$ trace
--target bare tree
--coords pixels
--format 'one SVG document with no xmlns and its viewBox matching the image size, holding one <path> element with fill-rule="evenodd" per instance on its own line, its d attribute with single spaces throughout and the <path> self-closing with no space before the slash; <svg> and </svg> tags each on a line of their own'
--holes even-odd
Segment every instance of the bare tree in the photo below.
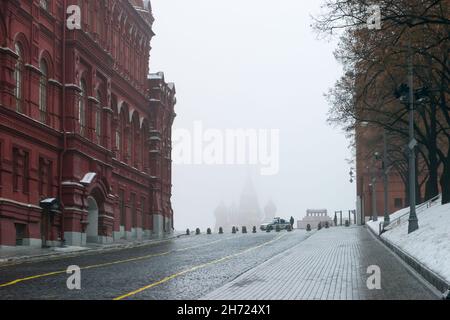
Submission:
<svg viewBox="0 0 450 320">
<path fill-rule="evenodd" d="M 449 11 L 449 1 L 414 0 L 400 1 L 327 0 L 324 7 L 328 12 L 316 19 L 315 28 L 320 34 L 331 33 L 337 29 L 345 29 L 341 37 L 339 46 L 335 53 L 336 58 L 343 64 L 345 73 L 327 95 L 330 103 L 329 121 L 342 127 L 347 134 L 355 130 L 360 122 L 369 122 L 401 137 L 408 137 L 408 113 L 407 102 L 399 100 L 408 69 L 407 58 L 410 52 L 413 52 L 415 86 L 417 90 L 417 115 L 415 121 L 415 132 L 420 145 L 419 150 L 421 161 L 418 169 L 427 174 L 425 198 L 430 198 L 439 192 L 438 181 L 439 174 L 444 203 L 450 202 L 450 111 L 448 103 L 449 93 L 449 38 L 450 34 Z M 369 30 L 366 25 L 368 8 L 375 4 L 379 5 L 382 13 L 382 30 Z M 428 169 L 423 171 L 422 164 Z"/>
</svg>

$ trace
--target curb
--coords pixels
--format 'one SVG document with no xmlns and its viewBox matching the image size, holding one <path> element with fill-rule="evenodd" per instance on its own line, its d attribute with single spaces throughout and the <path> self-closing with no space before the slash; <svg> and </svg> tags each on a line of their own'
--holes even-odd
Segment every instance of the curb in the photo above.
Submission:
<svg viewBox="0 0 450 320">
<path fill-rule="evenodd" d="M 54 259 L 55 258 L 73 257 L 82 255 L 84 254 L 100 252 L 108 252 L 121 250 L 125 249 L 136 248 L 153 245 L 170 240 L 176 239 L 186 235 L 180 233 L 170 237 L 157 239 L 147 240 L 144 242 L 135 242 L 120 244 L 111 244 L 107 246 L 103 247 L 93 248 L 84 248 L 79 250 L 67 252 L 54 252 L 36 255 L 26 256 L 12 257 L 0 259 L 0 267 L 10 266 L 24 263 L 45 261 Z"/>
<path fill-rule="evenodd" d="M 450 284 L 446 280 L 436 273 L 430 269 L 418 260 L 409 254 L 398 247 L 388 240 L 375 233 L 370 227 L 365 227 L 389 249 L 394 253 L 409 266 L 433 286 L 437 289 L 443 294 L 450 289 Z"/>
</svg>

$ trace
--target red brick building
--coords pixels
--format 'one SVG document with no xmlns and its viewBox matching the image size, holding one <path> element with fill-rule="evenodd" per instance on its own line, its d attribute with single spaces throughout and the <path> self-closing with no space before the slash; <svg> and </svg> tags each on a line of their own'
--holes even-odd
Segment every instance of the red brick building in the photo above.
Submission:
<svg viewBox="0 0 450 320">
<path fill-rule="evenodd" d="M 173 231 L 173 213 L 171 205 L 171 129 L 175 115 L 174 106 L 176 102 L 174 85 L 165 81 L 163 73 L 149 74 L 149 58 L 153 19 L 150 2 L 139 0 L 0 0 L 0 246 L 31 245 L 57 245 L 64 241 L 69 245 L 83 245 L 87 242 L 106 243 L 121 239 L 142 238 Z M 67 9 L 71 5 L 78 5 L 81 13 L 81 29 L 70 30 L 66 25 Z M 43 211 L 41 202 L 45 199 L 55 199 L 57 206 Z"/>
<path fill-rule="evenodd" d="M 376 145 L 372 142 L 375 140 L 382 140 L 383 133 L 381 129 L 368 126 L 361 126 L 356 127 L 356 168 L 357 206 L 360 217 L 365 217 L 366 222 L 374 215 L 373 206 L 373 197 L 375 197 L 376 207 L 376 212 L 379 217 L 383 217 L 385 208 L 384 195 L 384 180 L 382 167 L 383 145 L 379 141 Z M 399 173 L 395 169 L 391 169 L 388 175 L 388 213 L 391 214 L 407 206 L 405 189 L 405 185 Z M 374 157 L 375 152 L 380 154 L 379 160 Z"/>
</svg>

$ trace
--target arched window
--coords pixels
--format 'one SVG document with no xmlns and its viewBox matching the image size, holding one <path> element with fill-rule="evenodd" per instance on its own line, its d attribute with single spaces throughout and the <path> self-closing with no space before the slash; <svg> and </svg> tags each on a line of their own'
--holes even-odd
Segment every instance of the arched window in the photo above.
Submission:
<svg viewBox="0 0 450 320">
<path fill-rule="evenodd" d="M 80 134 L 84 136 L 85 135 L 86 127 L 86 99 L 87 95 L 86 90 L 86 85 L 84 80 L 81 80 L 80 88 L 81 88 L 78 106 L 79 115 L 80 133 Z"/>
<path fill-rule="evenodd" d="M 142 171 L 147 172 L 148 168 L 147 157 L 146 155 L 148 151 L 147 142 L 148 144 L 148 130 L 147 123 L 144 123 L 141 132 L 141 155 Z"/>
<path fill-rule="evenodd" d="M 101 141 L 102 129 L 102 101 L 101 96 L 99 91 L 97 91 L 97 95 L 96 97 L 99 103 L 96 105 L 95 116 L 95 132 L 97 139 L 98 144 L 102 145 Z"/>
<path fill-rule="evenodd" d="M 142 162 L 141 154 L 142 156 L 142 139 L 141 134 L 139 130 L 137 130 L 136 133 L 137 135 L 135 143 L 136 143 L 135 150 L 136 150 L 135 155 L 135 161 L 136 167 L 139 167 L 140 164 L 144 164 Z"/>
<path fill-rule="evenodd" d="M 122 123 L 121 116 L 119 113 L 117 116 L 117 120 L 115 123 L 115 130 L 113 133 L 115 136 L 115 142 L 116 158 L 119 159 L 120 159 L 120 155 L 122 148 L 122 136 L 121 132 L 122 128 Z"/>
<path fill-rule="evenodd" d="M 119 116 L 118 120 L 118 124 L 116 134 L 116 147 L 118 151 L 117 154 L 117 158 L 122 160 L 123 161 L 128 158 L 127 155 L 128 133 L 126 128 L 127 126 L 127 115 L 126 107 L 122 106 Z"/>
<path fill-rule="evenodd" d="M 134 165 L 133 161 L 134 161 L 133 153 L 134 135 L 134 128 L 132 124 L 130 124 L 128 135 L 128 144 L 127 153 L 129 160 L 129 164 Z"/>
<path fill-rule="evenodd" d="M 139 168 L 140 156 L 140 126 L 139 115 L 135 112 L 133 115 L 130 126 L 130 138 L 131 142 L 130 155 L 130 165 L 136 168 Z"/>
<path fill-rule="evenodd" d="M 18 58 L 15 67 L 15 71 L 14 75 L 16 87 L 15 85 L 16 110 L 18 112 L 23 112 L 23 68 L 24 64 L 23 59 L 23 51 L 19 43 L 15 43 L 15 49 L 18 56 Z"/>
<path fill-rule="evenodd" d="M 43 123 L 47 123 L 47 118 L 48 96 L 48 67 L 46 61 L 43 59 L 41 59 L 40 64 L 40 69 L 41 73 L 40 80 L 39 97 L 39 101 L 40 121 Z"/>
<path fill-rule="evenodd" d="M 119 158 L 120 153 L 121 149 L 121 127 L 120 122 L 117 126 L 116 131 L 116 143 L 117 157 Z"/>
</svg>

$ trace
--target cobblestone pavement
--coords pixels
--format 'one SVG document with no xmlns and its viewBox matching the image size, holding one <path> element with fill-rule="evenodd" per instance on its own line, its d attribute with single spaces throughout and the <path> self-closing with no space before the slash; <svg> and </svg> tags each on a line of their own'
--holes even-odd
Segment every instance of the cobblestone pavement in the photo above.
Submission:
<svg viewBox="0 0 450 320">
<path fill-rule="evenodd" d="M 204 296 L 201 300 L 307 300 L 311 299 L 324 300 L 345 300 L 390 299 L 400 300 L 409 299 L 438 299 L 437 292 L 426 283 L 421 280 L 406 266 L 364 228 L 355 226 L 348 228 L 343 227 L 323 229 L 288 251 L 267 261 L 220 288 Z M 372 274 L 367 273 L 368 267 L 373 265 L 379 266 L 381 271 L 381 290 L 368 290 L 367 281 Z"/>
<path fill-rule="evenodd" d="M 71 257 L 60 257 L 46 261 L 25 263 L 7 266 L 0 266 L 0 300 L 11 299 L 89 299 L 115 299 L 145 287 L 145 289 L 124 298 L 129 299 L 197 299 L 233 280 L 238 276 L 296 245 L 309 236 L 305 231 L 296 230 L 295 232 L 268 233 L 262 232 L 255 234 L 193 235 L 145 246 L 105 252 L 86 253 Z M 81 269 L 81 290 L 68 290 L 66 283 L 68 276 L 66 270 L 70 265 L 78 265 Z"/>
<path fill-rule="evenodd" d="M 16 247 L 0 247 L 0 267 L 7 265 L 28 262 L 44 261 L 58 257 L 64 257 L 77 255 L 81 252 L 94 252 L 98 253 L 102 251 L 108 251 L 124 249 L 150 245 L 156 243 L 173 239 L 175 239 L 185 235 L 179 232 L 175 232 L 174 234 L 168 235 L 161 237 L 143 240 L 120 240 L 110 244 L 88 244 L 83 247 L 68 246 L 63 248 L 57 247 L 44 248 L 20 246 Z"/>
</svg>

